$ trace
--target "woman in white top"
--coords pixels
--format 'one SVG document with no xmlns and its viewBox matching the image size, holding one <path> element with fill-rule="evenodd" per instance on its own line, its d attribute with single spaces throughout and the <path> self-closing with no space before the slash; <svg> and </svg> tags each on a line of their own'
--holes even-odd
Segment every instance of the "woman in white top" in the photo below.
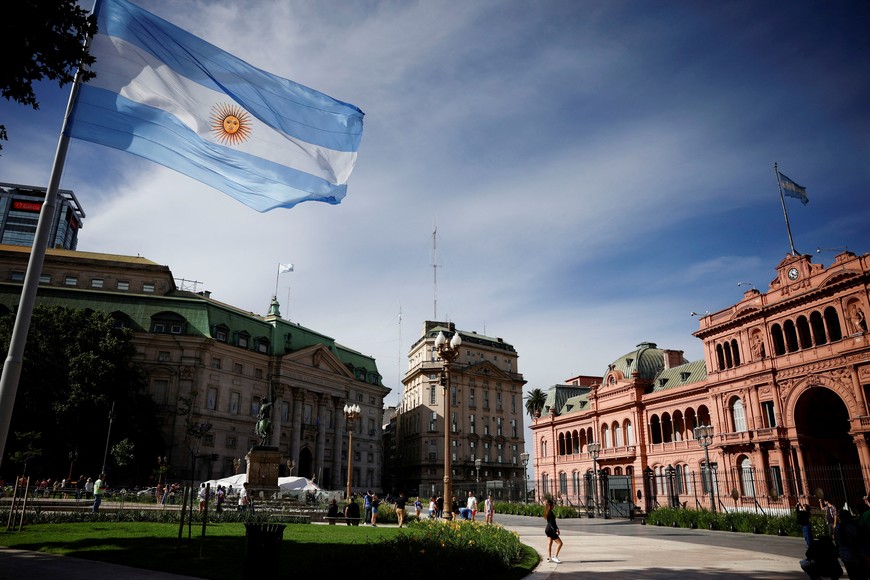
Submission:
<svg viewBox="0 0 870 580">
<path fill-rule="evenodd" d="M 430 500 L 429 507 L 429 517 L 430 519 L 434 519 L 436 515 L 437 511 L 437 507 L 436 500 L 433 496 Z"/>
<path fill-rule="evenodd" d="M 494 502 L 491 494 L 485 499 L 485 522 L 490 524 L 493 523 L 494 509 Z"/>
</svg>

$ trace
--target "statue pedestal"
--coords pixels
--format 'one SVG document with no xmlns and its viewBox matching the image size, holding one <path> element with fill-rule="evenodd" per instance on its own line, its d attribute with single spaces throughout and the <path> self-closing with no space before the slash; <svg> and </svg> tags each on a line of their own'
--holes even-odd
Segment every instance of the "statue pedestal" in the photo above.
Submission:
<svg viewBox="0 0 870 580">
<path fill-rule="evenodd" d="M 247 466 L 247 480 L 249 484 L 249 493 L 255 498 L 270 498 L 279 491 L 278 478 L 281 457 L 278 447 L 270 446 L 255 446 L 246 454 Z"/>
</svg>

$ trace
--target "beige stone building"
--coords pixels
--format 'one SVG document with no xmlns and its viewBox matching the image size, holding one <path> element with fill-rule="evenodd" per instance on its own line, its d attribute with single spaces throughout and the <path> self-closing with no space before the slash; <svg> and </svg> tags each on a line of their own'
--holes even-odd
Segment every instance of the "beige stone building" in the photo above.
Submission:
<svg viewBox="0 0 870 580">
<path fill-rule="evenodd" d="M 627 515 L 634 505 L 647 510 L 663 504 L 712 509 L 788 509 L 800 496 L 825 496 L 839 505 L 857 505 L 870 486 L 870 415 L 867 404 L 870 381 L 870 344 L 865 313 L 870 311 L 870 256 L 843 251 L 827 266 L 813 263 L 810 255 L 789 255 L 779 263 L 766 292 L 751 288 L 731 307 L 701 316 L 695 336 L 704 342 L 704 360 L 686 361 L 681 350 L 663 349 L 648 341 L 613 361 L 594 384 L 567 384 L 551 387 L 541 417 L 533 421 L 535 478 L 539 496 L 549 494 L 573 504 L 595 508 L 612 515 Z M 698 439 L 700 426 L 712 426 L 712 437 Z M 601 450 L 589 449 L 594 442 Z"/>
<path fill-rule="evenodd" d="M 457 330 L 453 323 L 425 321 L 421 336 L 409 350 L 409 368 L 402 381 L 404 388 L 395 418 L 395 463 L 391 467 L 396 489 L 423 496 L 440 495 L 443 490 L 445 415 L 450 439 L 452 488 L 457 497 L 470 490 L 491 490 L 495 495 L 516 497 L 524 482 L 521 454 L 524 450 L 523 419 L 523 388 L 525 381 L 518 369 L 518 355 L 514 347 L 502 339 L 485 336 L 472 331 Z M 444 407 L 443 364 L 435 349 L 435 340 L 441 331 L 449 338 L 458 332 L 462 340 L 458 355 L 451 366 L 447 408 Z M 480 459 L 479 469 L 474 463 Z"/>
<path fill-rule="evenodd" d="M 197 461 L 195 479 L 210 479 L 229 475 L 245 469 L 245 454 L 259 441 L 253 429 L 262 399 L 274 390 L 272 445 L 278 447 L 282 460 L 280 475 L 305 475 L 327 489 L 345 489 L 347 470 L 347 425 L 341 409 L 349 402 L 360 405 L 361 415 L 354 425 L 353 476 L 354 490 L 379 489 L 381 479 L 383 402 L 390 390 L 383 385 L 374 359 L 337 342 L 334 338 L 282 318 L 276 300 L 262 316 L 216 300 L 209 291 L 195 292 L 178 286 L 170 268 L 140 257 L 51 249 L 46 254 L 36 302 L 109 312 L 119 325 L 131 327 L 137 352 L 136 364 L 147 374 L 150 393 L 159 406 L 161 430 L 171 478 L 189 478 L 192 464 L 186 438 L 188 422 L 211 426 L 198 443 L 197 454 L 214 456 Z M 15 311 L 31 250 L 27 247 L 1 245 L 0 250 L 0 310 Z"/>
</svg>

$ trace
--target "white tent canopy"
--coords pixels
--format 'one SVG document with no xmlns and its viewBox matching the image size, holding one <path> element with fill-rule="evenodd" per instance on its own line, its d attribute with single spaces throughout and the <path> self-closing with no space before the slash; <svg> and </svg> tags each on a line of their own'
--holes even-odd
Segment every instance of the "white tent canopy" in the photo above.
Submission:
<svg viewBox="0 0 870 580">
<path fill-rule="evenodd" d="M 320 491 L 321 489 L 313 481 L 303 477 L 291 477 L 278 477 L 278 484 L 280 491 Z M 233 490 L 239 490 L 247 480 L 247 474 L 242 473 L 219 479 L 206 480 L 205 483 L 215 490 L 219 484 L 225 487 L 232 486 Z"/>
</svg>

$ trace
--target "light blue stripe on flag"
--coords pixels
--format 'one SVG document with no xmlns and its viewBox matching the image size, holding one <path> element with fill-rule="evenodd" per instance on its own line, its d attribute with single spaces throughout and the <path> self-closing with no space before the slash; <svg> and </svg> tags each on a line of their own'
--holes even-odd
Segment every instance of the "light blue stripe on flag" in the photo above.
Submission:
<svg viewBox="0 0 870 580">
<path fill-rule="evenodd" d="M 805 187 L 801 186 L 780 172 L 779 173 L 780 181 L 785 195 L 800 199 L 805 206 L 809 201 Z"/>
<path fill-rule="evenodd" d="M 313 200 L 336 204 L 346 195 L 346 183 L 353 169 L 363 129 L 363 114 L 358 108 L 294 82 L 262 71 L 124 0 L 97 0 L 96 10 L 100 33 L 93 40 L 90 51 L 96 58 L 96 79 L 80 87 L 66 131 L 68 136 L 124 150 L 156 162 L 212 186 L 259 211 L 291 207 L 303 201 Z"/>
</svg>

